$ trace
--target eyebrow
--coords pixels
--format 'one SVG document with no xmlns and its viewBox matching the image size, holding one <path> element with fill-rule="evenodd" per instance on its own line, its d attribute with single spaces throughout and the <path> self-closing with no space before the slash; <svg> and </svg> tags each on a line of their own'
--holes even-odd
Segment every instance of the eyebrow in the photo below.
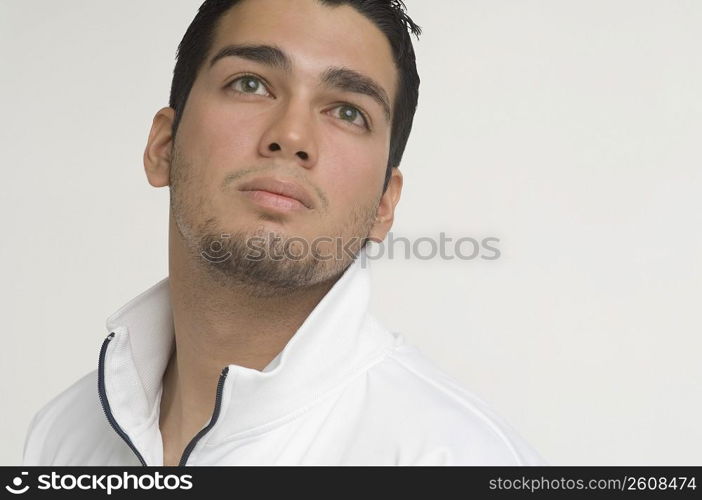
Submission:
<svg viewBox="0 0 702 500">
<path fill-rule="evenodd" d="M 210 60 L 209 67 L 211 68 L 215 63 L 224 58 L 229 57 L 239 57 L 270 66 L 277 69 L 280 69 L 289 74 L 292 70 L 292 63 L 287 54 L 277 47 L 268 45 L 229 45 L 224 47 Z"/>
<path fill-rule="evenodd" d="M 375 100 L 382 107 L 386 121 L 391 122 L 391 114 L 388 96 L 381 86 L 369 77 L 349 68 L 329 67 L 323 74 L 321 80 L 327 86 L 345 91 L 366 95 Z"/>
<path fill-rule="evenodd" d="M 345 91 L 369 96 L 379 104 L 383 110 L 386 121 L 391 122 L 391 113 L 388 95 L 382 87 L 371 78 L 357 71 L 342 67 L 329 67 L 322 74 L 320 80 L 325 86 Z M 219 50 L 211 59 L 209 63 L 210 69 L 220 60 L 227 57 L 239 57 L 290 73 L 293 66 L 291 58 L 282 50 L 276 46 L 266 45 L 228 45 Z"/>
</svg>

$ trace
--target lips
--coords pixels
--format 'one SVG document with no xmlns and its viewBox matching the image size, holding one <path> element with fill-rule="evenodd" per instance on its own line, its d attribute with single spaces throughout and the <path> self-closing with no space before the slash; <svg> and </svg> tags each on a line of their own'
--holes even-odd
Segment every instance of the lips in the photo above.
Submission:
<svg viewBox="0 0 702 500">
<path fill-rule="evenodd" d="M 242 191 L 265 191 L 295 199 L 304 205 L 308 209 L 314 208 L 314 203 L 310 194 L 303 188 L 299 185 L 291 181 L 269 177 L 260 177 L 244 183 L 239 189 Z"/>
</svg>

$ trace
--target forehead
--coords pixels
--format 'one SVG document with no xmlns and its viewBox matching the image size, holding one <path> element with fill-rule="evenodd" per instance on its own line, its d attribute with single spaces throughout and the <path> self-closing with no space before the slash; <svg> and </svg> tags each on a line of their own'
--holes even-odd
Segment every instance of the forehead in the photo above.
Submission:
<svg viewBox="0 0 702 500">
<path fill-rule="evenodd" d="M 209 57 L 218 52 L 220 48 L 232 44 L 252 43 L 278 46 L 288 54 L 292 61 L 294 71 L 298 76 L 316 79 L 327 68 L 333 66 L 348 68 L 366 75 L 382 86 L 393 103 L 396 90 L 397 74 L 389 41 L 374 23 L 349 5 L 333 6 L 324 5 L 318 0 L 243 0 L 224 14 L 219 22 Z"/>
</svg>

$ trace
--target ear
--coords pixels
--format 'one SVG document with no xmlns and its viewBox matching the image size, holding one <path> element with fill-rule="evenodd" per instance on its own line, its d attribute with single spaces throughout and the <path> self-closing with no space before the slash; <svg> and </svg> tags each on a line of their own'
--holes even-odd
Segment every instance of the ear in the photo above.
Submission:
<svg viewBox="0 0 702 500">
<path fill-rule="evenodd" d="M 372 241 L 380 243 L 384 240 L 392 225 L 394 220 L 394 214 L 395 208 L 400 198 L 403 182 L 402 174 L 398 168 L 393 167 L 386 191 L 382 196 L 376 214 L 376 221 L 371 230 L 368 237 Z"/>
<path fill-rule="evenodd" d="M 150 184 L 155 187 L 163 187 L 169 185 L 169 180 L 171 161 L 172 148 L 173 144 L 172 137 L 172 126 L 175 115 L 175 111 L 169 107 L 165 107 L 158 111 L 154 117 L 144 155 L 144 165 L 147 178 Z"/>
</svg>

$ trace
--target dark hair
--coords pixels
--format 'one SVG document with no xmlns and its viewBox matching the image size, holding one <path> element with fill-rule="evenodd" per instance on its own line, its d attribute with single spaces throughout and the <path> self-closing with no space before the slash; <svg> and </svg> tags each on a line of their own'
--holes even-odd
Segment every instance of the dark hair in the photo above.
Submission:
<svg viewBox="0 0 702 500">
<path fill-rule="evenodd" d="M 402 0 L 317 0 L 324 5 L 338 6 L 348 4 L 373 22 L 385 35 L 390 43 L 398 74 L 398 87 L 393 110 L 389 157 L 383 189 L 383 194 L 387 187 L 393 167 L 399 167 L 412 126 L 413 119 L 417 105 L 420 80 L 417 72 L 415 55 L 409 31 L 419 38 L 421 30 L 406 13 L 406 7 Z M 242 0 L 206 0 L 200 7 L 178 47 L 171 88 L 169 106 L 176 111 L 171 136 L 175 137 L 190 92 L 198 72 L 212 47 L 216 28 L 222 15 Z"/>
</svg>

